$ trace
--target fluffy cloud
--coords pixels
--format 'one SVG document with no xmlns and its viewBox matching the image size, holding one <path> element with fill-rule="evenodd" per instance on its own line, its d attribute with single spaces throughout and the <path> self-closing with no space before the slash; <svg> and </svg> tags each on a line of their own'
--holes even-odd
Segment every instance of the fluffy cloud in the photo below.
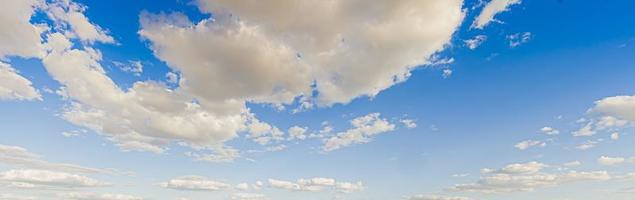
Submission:
<svg viewBox="0 0 635 200">
<path fill-rule="evenodd" d="M 472 25 L 472 28 L 482 29 L 483 28 L 491 22 L 496 21 L 495 16 L 500 13 L 506 11 L 508 11 L 510 6 L 521 3 L 521 0 L 491 0 L 490 2 L 485 5 L 481 12 L 476 18 Z"/>
<path fill-rule="evenodd" d="M 0 60 L 9 56 L 34 57 L 38 57 L 41 55 L 42 49 L 40 34 L 44 31 L 45 27 L 38 26 L 30 23 L 31 16 L 33 15 L 35 7 L 40 3 L 38 0 L 12 0 L 12 1 L 3 1 L 3 12 L 0 13 L 0 35 L 3 35 L 0 38 Z"/>
<path fill-rule="evenodd" d="M 58 194 L 58 197 L 61 198 L 69 200 L 142 200 L 143 198 L 130 195 L 120 194 L 116 194 L 104 193 L 102 194 L 98 193 L 76 192 L 72 192 L 68 193 Z"/>
<path fill-rule="evenodd" d="M 546 143 L 542 141 L 528 140 L 524 140 L 526 141 L 522 141 L 516 144 L 514 147 L 520 150 L 525 150 L 532 147 L 536 146 L 541 147 L 545 147 L 546 145 Z"/>
<path fill-rule="evenodd" d="M 309 191 L 313 192 L 322 191 L 328 188 L 333 188 L 340 192 L 345 193 L 349 193 L 361 191 L 364 189 L 363 183 L 359 182 L 339 182 L 334 179 L 330 178 L 325 178 L 315 177 L 317 178 L 305 179 L 300 179 L 295 182 L 272 179 L 268 180 L 270 187 L 292 191 Z"/>
<path fill-rule="evenodd" d="M 336 103 L 346 103 L 359 96 L 374 96 L 381 91 L 408 78 L 412 69 L 427 62 L 426 58 L 443 49 L 464 17 L 461 0 L 407 1 L 382 1 L 368 4 L 364 1 L 301 1 L 280 1 L 275 3 L 256 1 L 199 0 L 198 4 L 203 11 L 215 14 L 215 18 L 193 23 L 182 15 L 142 15 L 142 29 L 138 32 L 151 43 L 156 56 L 181 73 L 184 80 L 181 86 L 202 99 L 213 102 L 231 99 L 276 104 L 289 104 L 298 96 L 310 96 L 315 89 L 318 95 L 316 101 L 317 105 L 330 105 Z"/>
<path fill-rule="evenodd" d="M 303 140 L 307 138 L 307 135 L 304 134 L 307 132 L 307 128 L 305 127 L 294 126 L 290 128 L 289 129 L 288 131 L 289 135 L 289 139 L 294 139 Z"/>
<path fill-rule="evenodd" d="M 42 98 L 40 94 L 36 89 L 32 87 L 32 82 L 17 73 L 17 71 L 8 64 L 0 62 L 0 100 L 41 100 Z"/>
<path fill-rule="evenodd" d="M 98 42 L 107 43 L 115 43 L 114 39 L 110 36 L 100 27 L 90 22 L 88 18 L 84 14 L 86 8 L 82 5 L 68 0 L 55 0 L 47 3 L 42 4 L 42 8 L 46 13 L 49 18 L 56 22 L 57 28 L 64 32 L 66 36 L 73 38 L 77 37 L 82 41 L 90 43 Z"/>
<path fill-rule="evenodd" d="M 434 195 L 428 195 L 418 194 L 420 195 L 415 195 L 405 198 L 407 200 L 470 200 L 470 198 L 464 197 L 452 196 Z"/>
<path fill-rule="evenodd" d="M 599 171 L 583 172 L 571 171 L 560 173 L 552 173 L 542 172 L 546 165 L 535 162 L 520 164 L 512 164 L 498 170 L 486 169 L 483 170 L 483 176 L 477 182 L 468 184 L 458 184 L 449 189 L 450 191 L 471 192 L 494 193 L 499 193 L 523 191 L 532 191 L 539 188 L 552 187 L 567 183 L 583 181 L 597 181 L 608 180 L 618 177 L 613 177 L 605 171 Z"/>
<path fill-rule="evenodd" d="M 417 125 L 415 121 L 416 120 L 408 119 L 401 119 L 400 121 L 405 127 L 410 129 L 418 127 L 417 126 Z"/>
<path fill-rule="evenodd" d="M 326 140 L 322 148 L 322 150 L 327 152 L 335 150 L 354 144 L 366 143 L 370 141 L 373 136 L 391 131 L 395 129 L 395 125 L 383 118 L 380 118 L 380 113 L 372 113 L 365 116 L 359 117 L 354 119 L 350 121 L 352 128 L 346 131 L 338 133 L 334 136 Z"/>
<path fill-rule="evenodd" d="M 171 189 L 180 190 L 190 190 L 213 191 L 217 191 L 226 189 L 231 187 L 231 185 L 221 182 L 207 179 L 207 178 L 199 176 L 184 176 L 169 180 L 160 184 L 162 187 Z"/>
<path fill-rule="evenodd" d="M 621 157 L 615 157 L 601 156 L 601 157 L 597 159 L 597 162 L 602 165 L 612 166 L 613 165 L 617 165 L 623 163 L 625 160 L 625 158 Z"/>
<path fill-rule="evenodd" d="M 110 184 L 81 175 L 45 170 L 30 170 L 11 170 L 3 172 L 0 172 L 0 182 L 13 187 L 30 188 L 37 188 L 41 187 L 46 188 L 67 188 L 90 187 L 108 186 Z"/>
<path fill-rule="evenodd" d="M 635 96 L 616 96 L 614 97 L 608 97 L 595 102 L 595 106 L 592 110 L 595 112 L 602 113 L 609 116 L 612 116 L 627 120 L 631 122 L 635 122 Z"/>
</svg>

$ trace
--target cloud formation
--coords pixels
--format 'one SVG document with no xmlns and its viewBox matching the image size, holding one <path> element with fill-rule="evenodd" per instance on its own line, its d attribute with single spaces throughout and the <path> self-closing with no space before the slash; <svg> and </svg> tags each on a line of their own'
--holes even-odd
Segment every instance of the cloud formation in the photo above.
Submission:
<svg viewBox="0 0 635 200">
<path fill-rule="evenodd" d="M 510 6 L 521 3 L 521 0 L 492 0 L 484 6 L 481 12 L 476 18 L 471 27 L 478 29 L 483 29 L 485 26 L 494 21 L 499 21 L 495 19 L 496 15 L 503 12 L 508 11 Z"/>
</svg>

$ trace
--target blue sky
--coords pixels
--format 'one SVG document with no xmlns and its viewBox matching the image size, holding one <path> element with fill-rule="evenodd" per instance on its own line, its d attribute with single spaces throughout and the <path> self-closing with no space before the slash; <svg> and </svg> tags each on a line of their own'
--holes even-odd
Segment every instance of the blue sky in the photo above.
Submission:
<svg viewBox="0 0 635 200">
<path fill-rule="evenodd" d="M 0 189 L 0 200 L 37 199 L 115 200 L 180 200 L 215 199 L 248 200 L 327 199 L 382 200 L 610 199 L 629 200 L 635 193 L 635 149 L 632 136 L 635 113 L 634 79 L 635 27 L 631 2 L 533 1 L 509 0 L 474 1 L 468 0 L 347 2 L 186 0 L 170 1 L 115 1 L 10 0 L 0 16 Z"/>
</svg>

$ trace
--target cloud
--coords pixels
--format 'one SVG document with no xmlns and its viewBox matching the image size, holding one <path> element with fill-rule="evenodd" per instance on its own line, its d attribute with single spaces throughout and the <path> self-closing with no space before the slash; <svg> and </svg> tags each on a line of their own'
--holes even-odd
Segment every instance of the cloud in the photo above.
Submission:
<svg viewBox="0 0 635 200">
<path fill-rule="evenodd" d="M 545 147 L 546 145 L 546 143 L 542 141 L 528 140 L 524 140 L 526 141 L 522 141 L 516 144 L 514 147 L 520 150 L 525 150 L 532 147 Z"/>
<path fill-rule="evenodd" d="M 307 138 L 307 135 L 304 134 L 307 132 L 307 128 L 305 127 L 294 126 L 290 128 L 289 129 L 288 131 L 289 135 L 289 139 L 294 139 L 303 140 Z"/>
<path fill-rule="evenodd" d="M 597 161 L 599 164 L 609 166 L 621 164 L 625 161 L 625 158 L 621 157 L 615 157 L 601 156 L 601 157 L 597 159 Z"/>
<path fill-rule="evenodd" d="M 487 40 L 487 36 L 485 35 L 478 35 L 471 39 L 464 40 L 464 42 L 469 49 L 473 50 L 480 46 L 481 44 Z"/>
<path fill-rule="evenodd" d="M 262 200 L 267 199 L 265 195 L 264 194 L 246 193 L 234 193 L 236 194 L 232 194 L 230 197 L 231 200 Z"/>
<path fill-rule="evenodd" d="M 129 174 L 127 173 L 112 169 L 100 169 L 80 166 L 71 164 L 61 163 L 54 163 L 43 160 L 40 156 L 28 151 L 27 149 L 21 147 L 4 145 L 0 144 L 0 163 L 11 166 L 23 168 L 36 169 L 43 169 L 71 173 L 91 173 L 114 174 Z"/>
<path fill-rule="evenodd" d="M 631 122 L 635 122 L 635 96 L 616 96 L 612 97 L 608 97 L 595 102 L 595 106 L 592 111 L 610 116 L 616 117 L 622 119 L 627 120 Z"/>
<path fill-rule="evenodd" d="M 72 38 L 76 37 L 85 42 L 92 43 L 96 42 L 109 43 L 115 43 L 115 40 L 107 34 L 107 32 L 97 25 L 93 24 L 84 14 L 86 7 L 80 4 L 66 0 L 55 0 L 42 5 L 42 9 L 46 12 L 47 16 L 55 22 L 57 27 L 61 27 L 62 31 L 68 29 L 73 31 L 65 31 L 65 35 Z"/>
<path fill-rule="evenodd" d="M 556 135 L 560 133 L 560 131 L 556 129 L 551 127 L 546 126 L 542 128 L 541 127 L 540 131 L 545 134 L 550 135 Z"/>
<path fill-rule="evenodd" d="M 481 12 L 476 18 L 473 23 L 471 27 L 473 28 L 482 29 L 492 21 L 497 21 L 494 17 L 498 14 L 509 10 L 509 7 L 513 5 L 520 4 L 522 0 L 492 0 L 484 6 Z"/>
<path fill-rule="evenodd" d="M 229 184 L 213 180 L 208 179 L 204 177 L 198 176 L 183 176 L 181 177 L 175 178 L 167 181 L 160 184 L 162 187 L 171 189 L 180 190 L 216 191 L 223 190 L 232 187 Z"/>
<path fill-rule="evenodd" d="M 610 138 L 613 140 L 619 140 L 620 136 L 621 135 L 617 132 L 613 132 L 615 133 L 611 133 Z"/>
<path fill-rule="evenodd" d="M 71 200 L 142 200 L 143 198 L 130 195 L 121 194 L 101 193 L 75 192 L 68 192 L 70 193 L 66 193 L 58 194 L 57 196 L 64 199 Z"/>
<path fill-rule="evenodd" d="M 443 78 L 448 78 L 453 74 L 453 70 L 452 70 L 448 68 L 444 69 L 443 68 L 443 72 L 442 74 Z"/>
<path fill-rule="evenodd" d="M 589 140 L 584 143 L 576 146 L 575 148 L 580 150 L 584 150 L 588 149 L 593 148 L 599 143 L 602 141 L 600 140 Z"/>
<path fill-rule="evenodd" d="M 141 62 L 142 61 L 129 61 L 126 63 L 119 62 L 117 61 L 113 61 L 112 63 L 121 70 L 125 72 L 131 73 L 135 75 L 136 76 L 140 76 L 143 71 L 144 66 L 143 65 Z"/>
<path fill-rule="evenodd" d="M 281 189 L 292 191 L 300 191 L 317 192 L 322 191 L 329 188 L 334 189 L 340 192 L 345 193 L 350 193 L 362 191 L 364 188 L 363 182 L 339 182 L 332 178 L 327 178 L 315 177 L 317 178 L 304 179 L 300 179 L 295 182 L 273 179 L 268 180 L 270 188 L 274 188 Z"/>
<path fill-rule="evenodd" d="M 540 188 L 552 187 L 568 183 L 584 181 L 598 181 L 609 180 L 613 178 L 618 178 L 610 175 L 605 171 L 599 171 L 583 172 L 571 171 L 559 173 L 552 173 L 542 172 L 547 165 L 536 162 L 528 162 L 530 163 L 512 164 L 498 170 L 486 169 L 482 170 L 484 174 L 479 180 L 474 183 L 464 184 L 457 184 L 449 189 L 450 191 L 465 192 L 496 193 L 500 193 L 526 191 L 533 191 Z"/>
<path fill-rule="evenodd" d="M 357 118 L 350 121 L 352 128 L 343 132 L 338 133 L 334 136 L 326 140 L 323 145 L 322 150 L 327 152 L 336 150 L 353 144 L 357 144 L 366 143 L 370 141 L 373 136 L 391 131 L 395 129 L 395 125 L 389 122 L 385 119 L 381 118 L 379 113 L 373 113 Z"/>
<path fill-rule="evenodd" d="M 532 36 L 530 32 L 525 32 L 523 33 L 517 33 L 509 35 L 506 36 L 506 38 L 509 42 L 509 46 L 512 48 L 514 48 L 523 44 L 529 42 Z"/>
<path fill-rule="evenodd" d="M 417 194 L 419 195 L 415 195 L 404 198 L 407 200 L 470 200 L 470 198 L 465 197 L 453 196 L 435 195 L 431 195 Z"/>
<path fill-rule="evenodd" d="M 0 184 L 4 183 L 9 186 L 24 188 L 69 188 L 92 187 L 97 187 L 108 186 L 111 184 L 103 182 L 81 175 L 45 170 L 23 169 L 25 170 L 12 170 L 0 172 Z"/>
<path fill-rule="evenodd" d="M 40 56 L 42 52 L 42 48 L 40 35 L 44 30 L 45 28 L 30 23 L 31 15 L 35 13 L 34 9 L 38 4 L 38 0 L 22 0 L 20 1 L 7 1 L 3 2 L 3 12 L 0 13 L 0 35 L 3 35 L 0 38 L 0 59 L 3 59 L 9 56 L 18 56 L 27 58 Z"/>
<path fill-rule="evenodd" d="M 397 83 L 405 81 L 409 76 L 412 69 L 427 62 L 426 58 L 443 49 L 449 42 L 457 27 L 461 24 L 464 14 L 461 0 L 407 1 L 379 1 L 371 5 L 364 1 L 303 1 L 299 3 L 293 1 L 267 2 L 253 1 L 243 2 L 220 0 L 198 0 L 198 6 L 205 12 L 214 13 L 214 19 L 207 19 L 197 22 L 192 22 L 181 14 L 161 15 L 142 14 L 140 35 L 149 41 L 156 56 L 181 73 L 184 80 L 182 86 L 202 99 L 213 102 L 231 99 L 272 104 L 288 104 L 298 97 L 311 95 L 315 90 L 317 94 L 315 101 L 318 105 L 326 106 L 338 103 L 346 103 L 360 96 L 373 96 Z"/>
<path fill-rule="evenodd" d="M 33 87 L 31 81 L 30 81 L 22 76 L 13 68 L 8 64 L 0 62 L 0 100 L 42 100 L 40 93 Z"/>
<path fill-rule="evenodd" d="M 416 122 L 414 121 L 416 120 L 408 119 L 402 119 L 398 122 L 401 122 L 405 127 L 409 129 L 416 128 L 417 126 Z"/>
</svg>

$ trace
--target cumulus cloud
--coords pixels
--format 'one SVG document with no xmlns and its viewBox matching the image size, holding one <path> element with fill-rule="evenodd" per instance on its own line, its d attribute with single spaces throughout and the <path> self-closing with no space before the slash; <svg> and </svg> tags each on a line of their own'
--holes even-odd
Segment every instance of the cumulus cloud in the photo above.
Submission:
<svg viewBox="0 0 635 200">
<path fill-rule="evenodd" d="M 571 171 L 559 173 L 550 173 L 542 171 L 547 165 L 537 162 L 529 162 L 531 163 L 512 164 L 497 170 L 488 169 L 482 170 L 484 174 L 479 180 L 474 183 L 464 184 L 458 184 L 448 189 L 452 191 L 467 192 L 494 193 L 500 193 L 524 191 L 533 191 L 540 188 L 552 187 L 568 183 L 584 181 L 598 181 L 609 180 L 613 178 L 621 178 L 609 175 L 607 171 L 597 171 L 583 172 Z"/>
<path fill-rule="evenodd" d="M 595 106 L 593 109 L 594 112 L 602 113 L 604 114 L 633 122 L 635 121 L 635 96 L 615 96 L 613 97 L 608 97 L 595 102 Z"/>
<path fill-rule="evenodd" d="M 42 9 L 46 12 L 47 16 L 55 22 L 57 26 L 56 28 L 64 32 L 66 36 L 73 38 L 78 38 L 82 41 L 90 43 L 98 42 L 107 43 L 114 43 L 115 41 L 107 32 L 97 25 L 91 22 L 84 14 L 86 7 L 80 4 L 67 0 L 55 0 L 41 5 Z"/>
<path fill-rule="evenodd" d="M 481 29 L 493 21 L 499 21 L 494 18 L 498 14 L 509 10 L 509 7 L 513 5 L 520 4 L 522 0 L 492 0 L 484 6 L 481 12 L 476 18 L 471 27 L 474 28 Z"/>
<path fill-rule="evenodd" d="M 189 190 L 210 191 L 218 191 L 226 189 L 232 187 L 229 184 L 213 180 L 208 179 L 204 177 L 198 176 L 184 176 L 182 177 L 178 177 L 167 181 L 160 184 L 162 187 L 171 189 L 180 190 Z"/>
<path fill-rule="evenodd" d="M 66 199 L 69 200 L 142 200 L 143 198 L 130 195 L 123 194 L 101 193 L 76 192 L 71 192 L 67 193 L 63 193 L 56 195 L 60 198 Z"/>
<path fill-rule="evenodd" d="M 371 5 L 363 1 L 304 1 L 300 2 L 290 1 L 271 2 L 249 1 L 243 2 L 219 0 L 199 0 L 198 4 L 203 11 L 215 14 L 215 18 L 194 22 L 179 14 L 165 15 L 155 15 L 145 14 L 141 16 L 142 28 L 138 33 L 150 41 L 155 55 L 182 74 L 184 88 L 208 101 L 221 101 L 230 99 L 277 104 L 289 104 L 298 96 L 311 96 L 313 90 L 317 91 L 316 104 L 321 105 L 331 105 L 335 103 L 346 103 L 359 96 L 374 96 L 381 91 L 407 79 L 412 69 L 427 62 L 426 58 L 445 47 L 463 18 L 462 0 L 408 1 L 379 1 Z"/>
<path fill-rule="evenodd" d="M 337 133 L 336 136 L 327 139 L 324 143 L 322 150 L 326 152 L 336 150 L 353 144 L 357 144 L 370 142 L 373 136 L 391 131 L 395 129 L 395 125 L 383 118 L 380 118 L 380 113 L 373 113 L 357 118 L 350 121 L 352 128 L 343 132 Z"/>
<path fill-rule="evenodd" d="M 4 59 L 8 56 L 18 56 L 27 58 L 32 57 L 38 57 L 41 55 L 42 49 L 41 39 L 40 34 L 47 28 L 36 25 L 30 23 L 31 16 L 35 13 L 35 8 L 40 2 L 36 0 L 21 0 L 19 1 L 7 1 L 3 2 L 3 12 L 0 13 L 0 35 L 3 35 L 0 38 L 0 59 Z"/>
<path fill-rule="evenodd" d="M 103 182 L 81 175 L 45 170 L 40 170 L 26 169 L 24 170 L 12 170 L 0 172 L 0 184 L 3 183 L 11 187 L 30 188 L 69 188 L 92 187 L 108 186 L 111 184 Z"/>
<path fill-rule="evenodd" d="M 307 132 L 307 128 L 305 127 L 294 126 L 288 129 L 289 136 L 289 139 L 293 140 L 294 139 L 303 140 L 307 138 L 307 136 L 305 133 Z"/>
<path fill-rule="evenodd" d="M 273 188 L 282 189 L 290 191 L 302 191 L 315 192 L 322 191 L 326 189 L 334 189 L 340 192 L 345 193 L 349 193 L 361 191 L 365 188 L 362 182 L 343 182 L 337 181 L 332 178 L 327 178 L 315 177 L 317 178 L 304 179 L 300 179 L 294 182 L 274 179 L 268 179 L 269 186 Z"/>
<path fill-rule="evenodd" d="M 0 100 L 42 100 L 40 93 L 33 87 L 31 81 L 22 76 L 13 68 L 8 64 L 0 62 Z"/>
<path fill-rule="evenodd" d="M 520 150 L 525 150 L 532 147 L 545 147 L 546 145 L 546 143 L 542 141 L 530 140 L 524 140 L 526 141 L 522 141 L 516 144 L 514 147 Z"/>
</svg>

